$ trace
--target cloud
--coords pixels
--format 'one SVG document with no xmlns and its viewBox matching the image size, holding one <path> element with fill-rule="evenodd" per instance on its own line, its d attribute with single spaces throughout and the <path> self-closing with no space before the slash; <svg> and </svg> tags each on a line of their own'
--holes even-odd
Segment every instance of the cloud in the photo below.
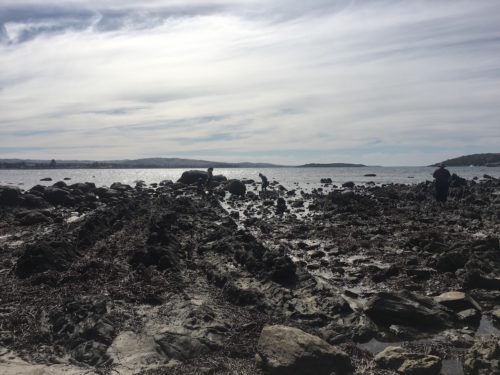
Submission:
<svg viewBox="0 0 500 375">
<path fill-rule="evenodd" d="M 410 2 L 382 0 L 370 2 L 350 1 L 162 1 L 142 2 L 84 1 L 44 2 L 6 0 L 0 18 L 0 108 L 0 146 L 19 146 L 18 157 L 23 157 L 22 148 L 39 149 L 39 157 L 51 158 L 47 150 L 58 150 L 58 157 L 93 159 L 136 158 L 150 156 L 180 156 L 226 160 L 242 159 L 293 163 L 347 161 L 374 164 L 427 164 L 472 150 L 495 151 L 500 143 L 497 120 L 500 116 L 500 27 L 496 19 L 500 5 L 486 1 L 432 1 Z M 57 147 L 74 147 L 74 152 Z"/>
</svg>

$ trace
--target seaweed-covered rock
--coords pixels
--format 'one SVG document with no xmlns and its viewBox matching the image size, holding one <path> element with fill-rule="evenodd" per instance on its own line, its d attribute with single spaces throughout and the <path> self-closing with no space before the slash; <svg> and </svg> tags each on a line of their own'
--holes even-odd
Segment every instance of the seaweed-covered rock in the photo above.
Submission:
<svg viewBox="0 0 500 375">
<path fill-rule="evenodd" d="M 245 184 L 242 182 L 238 180 L 230 180 L 227 185 L 227 189 L 231 194 L 241 196 L 245 196 L 246 188 Z"/>
<path fill-rule="evenodd" d="M 16 274 L 21 278 L 25 278 L 35 274 L 50 270 L 62 271 L 66 270 L 69 266 L 79 254 L 71 243 L 63 241 L 43 241 L 37 243 L 31 244 L 27 246 L 24 252 L 17 261 L 16 270 Z"/>
<path fill-rule="evenodd" d="M 500 341 L 498 337 L 485 340 L 477 341 L 469 350 L 466 354 L 464 360 L 464 371 L 466 375 L 500 375 Z"/>
</svg>

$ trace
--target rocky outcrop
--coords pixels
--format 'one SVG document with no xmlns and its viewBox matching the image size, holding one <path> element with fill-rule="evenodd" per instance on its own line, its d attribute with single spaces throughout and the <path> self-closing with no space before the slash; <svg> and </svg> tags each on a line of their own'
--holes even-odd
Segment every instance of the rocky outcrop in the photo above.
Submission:
<svg viewBox="0 0 500 375">
<path fill-rule="evenodd" d="M 403 291 L 394 293 L 382 292 L 378 293 L 368 301 L 364 309 L 365 313 L 373 320 L 377 323 L 388 326 L 394 324 L 399 324 L 405 326 L 419 327 L 423 329 L 432 329 L 445 327 L 450 325 L 450 315 L 433 300 L 410 292 Z"/>
<path fill-rule="evenodd" d="M 401 347 L 397 346 L 389 346 L 381 352 L 376 355 L 374 359 L 378 366 L 383 369 L 393 370 L 400 374 L 411 375 L 436 375 L 440 374 L 442 363 L 441 358 L 433 355 L 428 355 L 420 353 L 415 353 L 409 352 Z"/>
<path fill-rule="evenodd" d="M 239 196 L 244 197 L 246 192 L 246 187 L 244 183 L 238 180 L 229 180 L 227 184 L 227 189 L 231 194 Z"/>
<path fill-rule="evenodd" d="M 280 325 L 265 326 L 258 341 L 257 348 L 256 361 L 258 366 L 262 368 L 265 374 L 276 375 L 292 374 L 301 375 L 309 374 L 328 375 L 333 373 L 338 374 L 346 374 L 351 368 L 351 364 L 348 355 L 344 352 L 316 336 L 311 335 L 299 329 Z"/>
<path fill-rule="evenodd" d="M 500 375 L 500 341 L 498 337 L 485 340 L 478 341 L 469 349 L 464 358 L 464 373 L 467 375 Z"/>
</svg>

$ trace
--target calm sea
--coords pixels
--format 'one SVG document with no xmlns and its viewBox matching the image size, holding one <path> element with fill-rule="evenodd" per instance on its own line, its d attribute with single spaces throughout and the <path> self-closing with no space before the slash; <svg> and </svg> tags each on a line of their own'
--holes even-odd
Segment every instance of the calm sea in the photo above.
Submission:
<svg viewBox="0 0 500 375">
<path fill-rule="evenodd" d="M 292 188 L 298 184 L 303 188 L 319 186 L 320 178 L 331 178 L 335 184 L 339 184 L 350 181 L 360 184 L 372 181 L 378 184 L 387 183 L 396 183 L 411 184 L 431 180 L 434 168 L 430 167 L 357 167 L 355 168 L 265 168 L 261 169 L 245 168 L 215 169 L 214 174 L 221 174 L 230 179 L 240 179 L 247 178 L 259 181 L 258 173 L 260 172 L 267 176 L 270 181 L 276 181 L 288 188 Z M 52 170 L 0 170 L 0 185 L 14 185 L 24 189 L 28 189 L 37 184 L 50 185 L 65 178 L 71 178 L 66 183 L 87 182 L 93 182 L 98 186 L 110 186 L 114 181 L 132 185 L 137 181 L 141 180 L 148 184 L 168 180 L 176 181 L 186 169 L 54 169 Z M 464 178 L 469 179 L 476 177 L 480 178 L 486 174 L 500 179 L 500 167 L 449 167 L 450 173 L 455 173 Z M 47 177 L 51 177 L 53 181 L 39 181 Z M 375 174 L 376 176 L 364 176 L 367 174 Z"/>
</svg>

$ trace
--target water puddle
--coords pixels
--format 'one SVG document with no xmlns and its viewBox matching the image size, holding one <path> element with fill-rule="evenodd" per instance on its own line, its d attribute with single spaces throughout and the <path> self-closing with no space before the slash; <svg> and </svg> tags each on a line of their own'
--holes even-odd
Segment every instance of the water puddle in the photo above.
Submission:
<svg viewBox="0 0 500 375">
<path fill-rule="evenodd" d="M 452 358 L 454 359 L 450 359 L 444 360 L 442 361 L 442 365 L 441 374 L 444 375 L 464 375 L 463 368 L 461 361 L 457 358 Z"/>
</svg>

